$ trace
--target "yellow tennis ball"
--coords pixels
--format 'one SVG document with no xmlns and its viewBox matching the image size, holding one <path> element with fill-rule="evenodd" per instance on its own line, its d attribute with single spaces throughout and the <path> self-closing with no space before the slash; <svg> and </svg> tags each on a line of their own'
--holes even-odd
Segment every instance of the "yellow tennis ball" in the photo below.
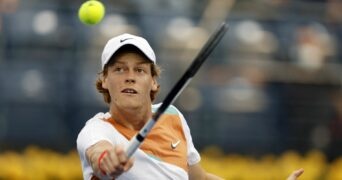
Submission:
<svg viewBox="0 0 342 180">
<path fill-rule="evenodd" d="M 87 25 L 94 25 L 100 22 L 103 18 L 105 14 L 105 8 L 103 4 L 99 1 L 95 0 L 88 0 L 82 4 L 78 12 L 78 15 L 81 22 Z"/>
</svg>

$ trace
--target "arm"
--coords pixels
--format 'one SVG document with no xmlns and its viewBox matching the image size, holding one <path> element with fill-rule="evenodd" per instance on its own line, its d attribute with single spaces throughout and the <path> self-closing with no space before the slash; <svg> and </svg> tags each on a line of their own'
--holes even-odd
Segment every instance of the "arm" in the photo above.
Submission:
<svg viewBox="0 0 342 180">
<path fill-rule="evenodd" d="M 198 163 L 196 164 L 195 164 L 191 166 L 189 166 L 189 179 L 192 180 L 221 180 L 223 179 L 215 175 L 205 172 L 205 170 L 201 167 L 199 163 Z"/>
<path fill-rule="evenodd" d="M 297 180 L 300 175 L 304 172 L 304 169 L 301 168 L 301 169 L 296 170 L 291 173 L 288 177 L 287 180 Z"/>
<path fill-rule="evenodd" d="M 113 177 L 117 177 L 118 176 L 124 172 L 128 171 L 133 165 L 133 161 L 132 159 L 128 160 L 126 155 L 122 147 L 120 146 L 115 147 L 110 143 L 106 141 L 103 140 L 93 145 L 86 150 L 86 157 L 93 170 L 95 174 L 99 176 L 108 175 Z"/>
</svg>

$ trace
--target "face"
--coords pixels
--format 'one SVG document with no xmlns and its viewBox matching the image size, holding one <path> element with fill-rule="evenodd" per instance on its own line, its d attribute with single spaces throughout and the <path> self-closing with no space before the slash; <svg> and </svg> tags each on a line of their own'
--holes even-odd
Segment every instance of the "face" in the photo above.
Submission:
<svg viewBox="0 0 342 180">
<path fill-rule="evenodd" d="M 126 52 L 118 55 L 115 60 L 114 64 L 108 67 L 107 75 L 103 80 L 102 88 L 108 89 L 109 93 L 111 97 L 111 105 L 119 108 L 132 109 L 139 108 L 146 105 L 150 106 L 151 104 L 150 91 L 156 91 L 158 87 L 155 77 L 152 77 L 151 70 L 151 65 L 149 61 L 143 56 L 137 53 L 131 52 Z"/>
</svg>

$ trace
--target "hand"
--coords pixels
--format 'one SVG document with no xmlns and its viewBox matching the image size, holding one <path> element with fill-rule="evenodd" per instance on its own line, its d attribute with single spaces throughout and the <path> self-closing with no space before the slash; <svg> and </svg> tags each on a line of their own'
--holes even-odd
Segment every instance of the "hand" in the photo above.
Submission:
<svg viewBox="0 0 342 180">
<path fill-rule="evenodd" d="M 112 177 L 117 177 L 128 170 L 133 166 L 133 159 L 128 160 L 128 159 L 122 147 L 121 146 L 117 146 L 113 149 L 115 150 L 105 151 L 107 152 L 103 157 L 103 158 L 98 161 L 98 166 L 102 173 L 106 175 L 108 175 Z"/>
<path fill-rule="evenodd" d="M 301 169 L 296 170 L 291 173 L 288 177 L 287 180 L 297 180 L 298 176 L 299 177 L 302 173 L 303 175 L 304 169 L 301 168 Z"/>
<path fill-rule="evenodd" d="M 113 149 L 105 150 L 103 153 L 101 158 L 100 155 L 97 164 L 98 162 L 98 169 L 101 171 L 102 175 L 107 175 L 115 178 L 122 174 L 124 172 L 128 171 L 133 165 L 133 159 L 128 160 L 128 159 L 122 147 L 121 146 L 117 146 Z"/>
<path fill-rule="evenodd" d="M 101 177 L 102 176 L 110 176 L 114 178 L 118 177 L 120 175 L 124 172 L 128 171 L 133 165 L 133 159 L 128 159 L 124 151 L 122 146 L 118 146 L 114 147 L 112 144 L 107 141 L 99 141 L 99 142 L 95 144 L 86 150 L 86 156 L 88 160 L 91 165 L 94 172 L 94 175 Z"/>
</svg>

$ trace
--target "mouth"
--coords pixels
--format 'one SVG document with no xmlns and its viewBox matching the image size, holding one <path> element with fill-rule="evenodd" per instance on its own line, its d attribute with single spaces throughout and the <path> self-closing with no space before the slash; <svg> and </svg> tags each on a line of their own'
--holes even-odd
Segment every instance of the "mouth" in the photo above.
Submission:
<svg viewBox="0 0 342 180">
<path fill-rule="evenodd" d="M 137 91 L 134 89 L 128 88 L 123 89 L 121 92 L 127 94 L 137 94 Z"/>
</svg>

